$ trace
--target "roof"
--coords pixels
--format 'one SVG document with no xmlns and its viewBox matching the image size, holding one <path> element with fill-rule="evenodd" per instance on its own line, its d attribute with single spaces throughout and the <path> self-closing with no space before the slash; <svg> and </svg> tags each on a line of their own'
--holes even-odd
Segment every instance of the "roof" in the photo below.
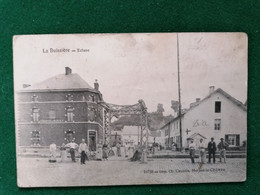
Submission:
<svg viewBox="0 0 260 195">
<path fill-rule="evenodd" d="M 131 135 L 129 134 L 135 135 L 133 134 L 138 134 L 138 131 L 139 127 L 137 126 L 129 126 L 127 125 L 123 127 L 122 134 L 124 134 Z M 139 134 L 141 130 L 141 129 L 140 127 Z"/>
<path fill-rule="evenodd" d="M 193 134 L 189 137 L 186 139 L 193 139 L 197 136 L 199 136 L 203 138 L 203 139 L 207 139 L 207 138 L 198 133 L 195 133 Z"/>
<path fill-rule="evenodd" d="M 187 109 L 187 111 L 180 116 L 183 116 L 191 110 L 195 108 L 201 104 L 203 102 L 208 99 L 213 95 L 217 93 L 220 93 L 221 94 L 228 99 L 234 104 L 240 108 L 245 111 L 247 110 L 247 108 L 243 103 L 236 99 L 220 88 L 219 88 L 207 96 L 203 99 L 198 102 L 197 104 L 192 106 L 191 108 Z M 176 117 L 161 127 L 160 129 L 164 128 L 166 126 L 176 120 L 178 120 L 179 116 Z"/>
<path fill-rule="evenodd" d="M 20 91 L 26 91 L 49 90 L 64 90 L 87 89 L 93 89 L 88 83 L 77 74 L 76 73 L 65 75 L 67 74 L 60 74 L 50 78 L 31 86 L 25 88 Z"/>
<path fill-rule="evenodd" d="M 155 137 L 161 137 L 161 132 L 158 130 L 154 131 L 150 131 L 150 136 Z"/>
</svg>

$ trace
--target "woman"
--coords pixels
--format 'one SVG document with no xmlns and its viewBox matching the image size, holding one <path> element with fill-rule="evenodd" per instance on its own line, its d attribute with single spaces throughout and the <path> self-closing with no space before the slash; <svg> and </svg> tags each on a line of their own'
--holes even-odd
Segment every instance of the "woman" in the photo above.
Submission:
<svg viewBox="0 0 260 195">
<path fill-rule="evenodd" d="M 67 153 L 66 148 L 64 142 L 60 148 L 61 156 L 61 162 L 65 162 L 67 157 Z"/>
<path fill-rule="evenodd" d="M 51 143 L 49 148 L 50 150 L 50 158 L 49 162 L 51 163 L 55 163 L 56 161 L 56 145 L 53 141 L 52 144 Z"/>
<path fill-rule="evenodd" d="M 107 145 L 105 143 L 103 146 L 103 159 L 108 160 L 108 154 L 109 150 Z"/>
<path fill-rule="evenodd" d="M 127 158 L 129 155 L 129 146 L 127 142 L 126 141 L 125 148 L 125 157 Z"/>
<path fill-rule="evenodd" d="M 129 157 L 131 157 L 132 158 L 134 154 L 134 147 L 133 143 L 130 143 L 129 150 Z"/>
<path fill-rule="evenodd" d="M 96 159 L 97 160 L 102 160 L 103 153 L 102 150 L 102 143 L 100 142 L 97 146 Z"/>
</svg>

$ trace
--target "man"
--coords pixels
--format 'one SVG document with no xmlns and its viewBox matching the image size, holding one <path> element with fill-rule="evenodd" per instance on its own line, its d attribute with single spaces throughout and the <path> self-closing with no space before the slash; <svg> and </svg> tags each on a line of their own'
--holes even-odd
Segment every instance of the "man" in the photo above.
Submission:
<svg viewBox="0 0 260 195">
<path fill-rule="evenodd" d="M 117 151 L 117 156 L 120 157 L 121 157 L 121 143 L 119 141 L 116 145 Z"/>
<path fill-rule="evenodd" d="M 203 139 L 201 138 L 198 146 L 199 148 L 200 160 L 201 158 L 201 164 L 204 164 L 205 162 L 205 156 L 206 158 L 205 152 L 206 146 Z"/>
<path fill-rule="evenodd" d="M 66 145 L 64 146 L 67 147 L 70 149 L 71 158 L 73 162 L 76 162 L 75 157 L 75 151 L 78 147 L 78 145 L 73 141 L 72 141 Z"/>
<path fill-rule="evenodd" d="M 152 154 L 155 154 L 156 142 L 154 141 L 152 145 Z"/>
<path fill-rule="evenodd" d="M 222 156 L 224 160 L 224 163 L 226 163 L 226 150 L 228 146 L 229 145 L 225 142 L 224 141 L 223 137 L 222 139 L 221 137 L 221 142 L 219 143 L 217 147 L 218 147 L 218 149 L 220 152 L 220 157 L 219 155 L 220 161 L 221 163 L 222 161 Z"/>
<path fill-rule="evenodd" d="M 193 139 L 191 139 L 190 142 L 189 146 L 190 154 L 191 161 L 194 165 L 195 161 L 194 159 L 195 155 L 195 148 L 196 146 Z"/>
<path fill-rule="evenodd" d="M 172 147 L 172 151 L 176 151 L 176 144 L 177 143 L 173 142 Z"/>
<path fill-rule="evenodd" d="M 214 142 L 214 138 L 211 138 L 211 140 L 208 144 L 208 150 L 209 158 L 208 163 L 211 163 L 211 159 L 213 155 L 213 163 L 215 163 L 215 157 L 216 147 L 216 143 Z"/>
<path fill-rule="evenodd" d="M 79 146 L 79 152 L 81 156 L 81 164 L 85 164 L 85 162 L 88 150 L 88 146 L 85 142 L 85 139 L 82 139 L 82 141 L 80 145 Z"/>
</svg>

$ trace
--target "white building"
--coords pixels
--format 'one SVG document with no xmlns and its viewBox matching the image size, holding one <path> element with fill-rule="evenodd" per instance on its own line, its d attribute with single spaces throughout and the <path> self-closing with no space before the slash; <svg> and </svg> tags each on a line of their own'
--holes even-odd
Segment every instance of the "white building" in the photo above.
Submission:
<svg viewBox="0 0 260 195">
<path fill-rule="evenodd" d="M 214 138 L 216 143 L 220 142 L 220 138 L 224 138 L 224 139 L 229 145 L 231 147 L 241 146 L 247 138 L 247 109 L 245 105 L 241 102 L 237 100 L 221 89 L 214 90 L 214 86 L 210 87 L 210 92 L 208 96 L 201 100 L 198 97 L 195 102 L 191 104 L 189 109 L 185 113 L 181 115 L 182 129 L 182 143 L 184 148 L 188 147 L 190 138 L 194 139 L 196 143 L 200 141 L 198 140 L 201 138 L 205 139 L 205 142 L 209 142 L 211 137 Z M 165 142 L 164 141 L 165 147 L 171 147 L 174 141 L 177 145 L 178 149 L 180 145 L 180 117 L 176 117 L 161 128 L 161 135 L 164 136 Z"/>
<path fill-rule="evenodd" d="M 129 143 L 134 145 L 138 145 L 138 142 L 140 142 L 141 136 L 141 127 L 139 126 L 124 126 L 120 134 L 123 142 L 124 143 L 128 142 Z M 158 142 L 158 140 L 162 137 L 158 136 L 160 132 L 158 131 L 152 131 L 148 130 L 148 143 L 153 143 L 154 141 Z"/>
<path fill-rule="evenodd" d="M 127 143 L 132 143 L 134 145 L 138 145 L 138 143 L 140 139 L 140 134 L 141 130 L 140 130 L 141 128 L 137 126 L 124 126 L 124 128 L 122 130 L 121 137 L 122 135 L 122 140 L 124 143 L 129 142 Z"/>
</svg>

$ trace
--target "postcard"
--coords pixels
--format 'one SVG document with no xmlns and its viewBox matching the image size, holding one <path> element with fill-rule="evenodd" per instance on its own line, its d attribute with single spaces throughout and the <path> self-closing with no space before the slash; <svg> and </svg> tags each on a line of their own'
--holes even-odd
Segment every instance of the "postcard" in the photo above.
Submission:
<svg viewBox="0 0 260 195">
<path fill-rule="evenodd" d="M 13 52 L 16 136 L 17 182 L 19 187 L 97 186 L 120 185 L 137 185 L 226 182 L 242 182 L 246 180 L 247 134 L 247 66 L 248 39 L 245 33 L 127 33 L 123 34 L 59 34 L 37 35 L 17 35 L 13 37 Z"/>
</svg>

